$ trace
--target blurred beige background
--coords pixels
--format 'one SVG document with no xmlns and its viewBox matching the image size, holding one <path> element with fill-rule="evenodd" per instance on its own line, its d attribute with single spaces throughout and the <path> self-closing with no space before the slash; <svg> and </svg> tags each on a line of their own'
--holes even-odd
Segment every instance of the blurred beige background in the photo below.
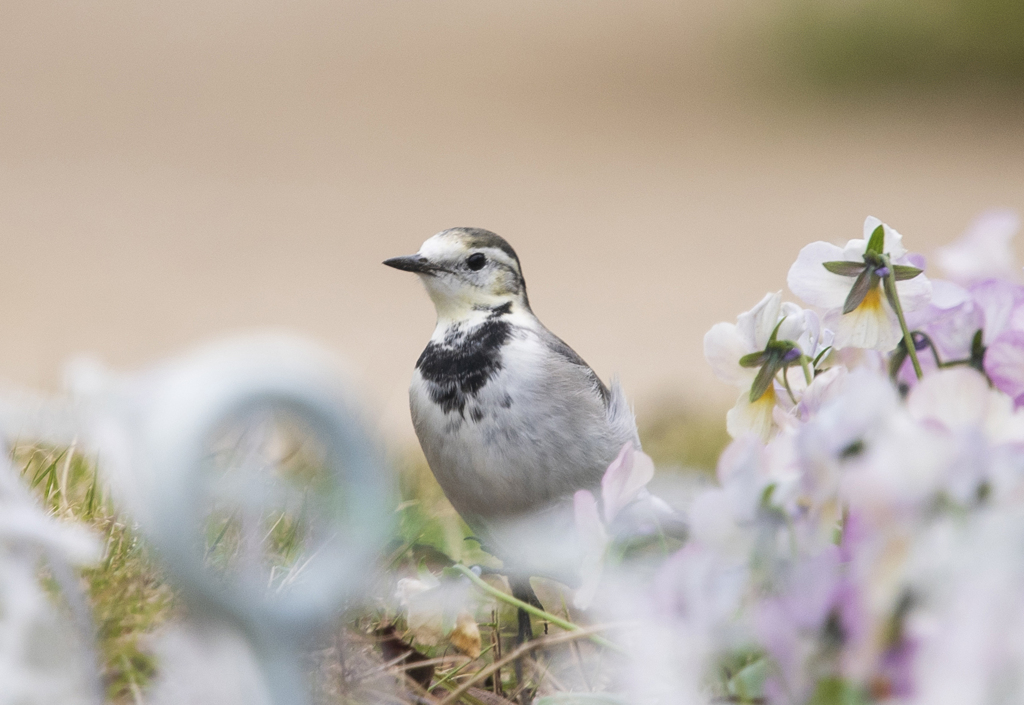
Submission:
<svg viewBox="0 0 1024 705">
<path fill-rule="evenodd" d="M 359 3 L 300 1 L 4 0 L 0 8 L 0 376 L 19 383 L 54 386 L 69 355 L 89 351 L 117 368 L 133 368 L 217 333 L 281 325 L 314 336 L 348 358 L 373 412 L 390 435 L 411 438 L 405 391 L 414 362 L 433 327 L 433 309 L 415 278 L 380 266 L 385 257 L 413 252 L 432 233 L 457 224 L 490 228 L 505 236 L 520 252 L 536 313 L 606 377 L 617 372 L 640 410 L 665 396 L 717 406 L 732 402 L 733 391 L 714 380 L 702 359 L 702 334 L 717 320 L 732 320 L 769 290 L 784 289 L 787 269 L 805 242 L 859 237 L 864 216 L 873 213 L 903 232 L 910 247 L 926 253 L 957 235 L 978 211 L 995 205 L 1024 209 L 1024 118 L 1019 100 L 969 94 L 807 93 L 778 78 L 754 39 L 770 5 L 734 0 L 517 2 L 394 0 Z"/>
</svg>

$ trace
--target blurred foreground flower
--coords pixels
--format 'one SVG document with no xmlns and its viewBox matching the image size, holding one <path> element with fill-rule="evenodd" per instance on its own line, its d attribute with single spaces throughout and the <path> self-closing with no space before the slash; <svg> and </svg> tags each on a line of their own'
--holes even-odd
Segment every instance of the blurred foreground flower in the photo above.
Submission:
<svg viewBox="0 0 1024 705">
<path fill-rule="evenodd" d="M 64 590 L 78 590 L 75 578 L 62 570 L 68 564 L 80 566 L 94 563 L 101 554 L 97 539 L 80 527 L 62 524 L 44 514 L 14 475 L 4 457 L 0 465 L 0 702 L 30 705 L 94 705 L 99 697 L 95 673 L 96 667 L 88 641 L 92 632 L 75 633 L 74 624 L 52 602 L 39 580 L 40 561 L 47 562 Z M 87 622 L 87 615 L 79 615 L 79 622 Z"/>
<path fill-rule="evenodd" d="M 601 484 L 602 511 L 593 494 L 587 490 L 578 490 L 574 496 L 574 517 L 580 544 L 581 562 L 581 585 L 574 598 L 574 605 L 584 609 L 590 605 L 601 579 L 607 550 L 611 541 L 609 530 L 623 511 L 641 504 L 639 516 L 631 516 L 628 532 L 644 531 L 646 527 L 642 526 L 644 510 L 656 524 L 659 514 L 668 517 L 672 511 L 666 504 L 649 493 L 646 486 L 654 476 L 654 464 L 650 457 L 630 444 L 626 443 L 604 473 Z"/>
<path fill-rule="evenodd" d="M 460 651 L 474 659 L 479 657 L 481 652 L 481 635 L 476 621 L 466 607 L 469 603 L 469 585 L 461 579 L 443 583 L 427 571 L 421 571 L 419 578 L 404 578 L 399 580 L 396 589 L 396 597 L 405 611 L 408 627 L 417 642 L 429 646 L 436 646 L 446 639 Z"/>
<path fill-rule="evenodd" d="M 633 702 L 732 702 L 776 705 L 969 704 L 1024 702 L 1024 643 L 1018 635 L 1024 612 L 1024 410 L 1018 409 L 1024 397 L 1024 290 L 1014 281 L 993 278 L 992 255 L 983 253 L 957 281 L 931 284 L 905 255 L 898 233 L 869 218 L 864 238 L 841 248 L 817 242 L 805 248 L 790 272 L 791 289 L 824 312 L 824 329 L 813 315 L 771 294 L 734 324 L 718 323 L 705 337 L 705 354 L 716 375 L 743 390 L 727 421 L 735 439 L 718 460 L 717 485 L 697 490 L 685 507 L 690 523 L 690 542 L 652 575 L 641 567 L 607 564 L 592 609 L 610 618 L 635 620 L 617 639 L 630 647 L 618 682 Z M 897 374 L 917 350 L 931 352 L 909 381 Z M 577 516 L 601 517 L 591 497 Z M 819 359 L 832 337 L 840 351 Z"/>
<path fill-rule="evenodd" d="M 958 240 L 938 250 L 937 263 L 947 274 L 951 280 L 962 285 L 967 285 L 988 279 L 1002 279 L 1016 282 L 1021 275 L 1012 246 L 1012 241 L 1020 226 L 1020 218 L 1013 210 L 997 209 L 981 214 Z"/>
</svg>

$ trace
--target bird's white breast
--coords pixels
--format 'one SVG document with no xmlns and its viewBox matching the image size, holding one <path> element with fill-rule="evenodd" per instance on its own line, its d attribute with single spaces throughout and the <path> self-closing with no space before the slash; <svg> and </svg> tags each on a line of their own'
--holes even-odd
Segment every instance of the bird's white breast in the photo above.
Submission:
<svg viewBox="0 0 1024 705">
<path fill-rule="evenodd" d="M 437 390 L 418 368 L 413 378 L 410 393 L 413 422 L 431 468 L 452 504 L 472 524 L 540 509 L 571 495 L 577 489 L 596 486 L 604 470 L 623 443 L 635 436 L 635 428 L 610 424 L 605 404 L 589 369 L 553 352 L 545 342 L 542 328 L 512 325 L 489 378 L 474 394 L 465 397 L 462 409 L 445 408 L 437 400 Z"/>
</svg>

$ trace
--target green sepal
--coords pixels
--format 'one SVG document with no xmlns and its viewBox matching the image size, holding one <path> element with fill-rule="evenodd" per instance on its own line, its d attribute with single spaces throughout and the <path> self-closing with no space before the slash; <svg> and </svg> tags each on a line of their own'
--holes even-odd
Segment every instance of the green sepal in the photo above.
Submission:
<svg viewBox="0 0 1024 705">
<path fill-rule="evenodd" d="M 856 279 L 844 304 L 843 310 L 843 314 L 847 314 L 855 310 L 863 301 L 866 296 L 878 283 L 879 279 L 870 268 L 865 268 Z"/>
<path fill-rule="evenodd" d="M 880 224 L 873 232 L 868 242 L 866 250 L 867 253 L 878 254 L 882 254 L 884 249 L 884 225 Z"/>
<path fill-rule="evenodd" d="M 747 354 L 740 358 L 739 363 L 741 367 L 748 368 L 760 367 L 762 365 L 768 360 L 768 353 L 764 351 Z"/>
<path fill-rule="evenodd" d="M 778 332 L 781 326 L 786 319 L 786 316 L 783 316 L 776 325 L 771 334 L 768 341 L 766 346 L 766 350 L 771 347 L 776 340 Z"/>
<path fill-rule="evenodd" d="M 923 270 L 915 267 L 903 265 L 892 265 L 891 268 L 895 277 L 896 281 L 902 281 L 912 279 L 921 274 Z"/>
<path fill-rule="evenodd" d="M 871 701 L 865 693 L 846 681 L 836 677 L 826 677 L 818 682 L 812 695 L 806 705 L 866 705 Z"/>
<path fill-rule="evenodd" d="M 730 678 L 726 686 L 729 691 L 742 702 L 763 702 L 764 685 L 769 673 L 769 665 L 766 659 L 761 657 L 746 665 Z"/>
<path fill-rule="evenodd" d="M 770 356 L 768 360 L 760 369 L 751 387 L 749 398 L 750 402 L 754 403 L 762 397 L 773 383 L 776 373 L 784 366 L 776 356 Z"/>
<path fill-rule="evenodd" d="M 986 349 L 983 343 L 983 329 L 978 329 L 972 338 L 971 353 L 972 358 L 983 358 Z"/>
<path fill-rule="evenodd" d="M 908 352 L 905 339 L 901 339 L 897 346 L 890 357 L 889 362 L 889 377 L 894 383 L 898 376 L 900 370 L 908 357 Z"/>
<path fill-rule="evenodd" d="M 819 352 L 819 353 L 814 359 L 812 363 L 812 367 L 816 368 L 821 360 L 825 358 L 828 353 L 832 350 L 832 346 L 828 346 Z"/>
<path fill-rule="evenodd" d="M 983 330 L 979 328 L 973 336 L 972 341 L 969 365 L 986 376 L 988 379 L 988 375 L 984 368 L 984 359 L 986 351 L 986 347 L 983 342 Z"/>
<path fill-rule="evenodd" d="M 866 267 L 865 263 L 860 263 L 849 261 L 828 261 L 823 263 L 823 267 L 830 272 L 841 276 L 854 277 L 858 276 Z"/>
</svg>

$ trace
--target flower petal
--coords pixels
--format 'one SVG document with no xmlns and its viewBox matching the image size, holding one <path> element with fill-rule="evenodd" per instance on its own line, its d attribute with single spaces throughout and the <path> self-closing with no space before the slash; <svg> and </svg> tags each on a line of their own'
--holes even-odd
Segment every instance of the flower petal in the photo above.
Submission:
<svg viewBox="0 0 1024 705">
<path fill-rule="evenodd" d="M 714 325 L 704 336 L 704 354 L 715 375 L 724 381 L 742 387 L 748 387 L 756 374 L 756 369 L 745 369 L 738 363 L 742 357 L 754 351 L 742 338 L 736 325 L 723 322 Z"/>
<path fill-rule="evenodd" d="M 967 284 L 989 278 L 1019 279 L 1019 274 L 1011 242 L 1020 225 L 1019 216 L 1010 209 L 999 209 L 981 214 L 958 240 L 938 250 L 937 259 L 939 266 L 955 281 Z"/>
<path fill-rule="evenodd" d="M 750 402 L 748 393 L 741 394 L 736 404 L 727 414 L 727 431 L 732 438 L 738 438 L 748 435 L 754 435 L 764 442 L 769 441 L 775 429 L 773 414 L 777 399 L 774 387 L 769 387 L 765 393 L 755 402 Z"/>
<path fill-rule="evenodd" d="M 896 288 L 900 298 L 900 303 L 905 313 L 925 308 L 930 303 L 932 295 L 932 282 L 922 273 L 912 279 L 897 281 Z"/>
<path fill-rule="evenodd" d="M 1016 407 L 1024 406 L 1024 332 L 1011 330 L 1005 332 L 989 345 L 986 351 L 984 359 L 984 369 L 996 387 L 1008 395 L 1014 400 Z"/>
<path fill-rule="evenodd" d="M 987 280 L 970 287 L 971 296 L 984 313 L 984 340 L 988 343 L 997 339 L 1011 324 L 1015 316 L 1015 311 L 1024 305 L 1024 287 L 1000 280 Z"/>
<path fill-rule="evenodd" d="M 960 367 L 937 371 L 924 377 L 911 391 L 907 400 L 908 411 L 915 419 L 934 421 L 951 430 L 981 426 L 988 409 L 991 391 L 983 375 L 971 368 Z"/>
<path fill-rule="evenodd" d="M 866 250 L 866 242 L 874 231 L 879 225 L 883 225 L 885 234 L 884 241 L 883 252 L 888 253 L 893 260 L 904 256 L 907 252 L 902 243 L 902 235 L 894 229 L 873 216 L 868 216 L 865 221 L 864 226 L 864 237 L 865 243 L 864 247 Z"/>
<path fill-rule="evenodd" d="M 643 487 L 654 477 L 654 462 L 644 453 L 635 449 L 632 442 L 626 442 L 617 456 L 608 467 L 602 478 L 601 487 L 605 521 L 611 523 L 620 510 L 634 500 Z"/>
<path fill-rule="evenodd" d="M 767 344 L 771 334 L 777 325 L 781 303 L 781 292 L 766 294 L 759 303 L 750 310 L 741 314 L 737 318 L 737 329 L 742 339 L 751 346 L 749 352 L 763 350 Z"/>
<path fill-rule="evenodd" d="M 848 259 L 840 248 L 832 244 L 819 241 L 805 246 L 800 252 L 796 261 L 789 270 L 787 281 L 790 290 L 808 304 L 828 309 L 841 307 L 849 293 L 852 282 L 849 277 L 841 276 L 828 271 L 823 265 L 824 262 Z M 863 261 L 858 257 L 855 261 Z"/>
<path fill-rule="evenodd" d="M 838 349 L 850 347 L 888 351 L 894 349 L 903 336 L 895 314 L 888 305 L 884 303 L 880 288 L 876 287 L 868 293 L 861 305 L 848 314 L 842 314 L 837 310 L 831 312 L 826 316 L 825 325 L 835 331 L 834 346 Z"/>
</svg>

